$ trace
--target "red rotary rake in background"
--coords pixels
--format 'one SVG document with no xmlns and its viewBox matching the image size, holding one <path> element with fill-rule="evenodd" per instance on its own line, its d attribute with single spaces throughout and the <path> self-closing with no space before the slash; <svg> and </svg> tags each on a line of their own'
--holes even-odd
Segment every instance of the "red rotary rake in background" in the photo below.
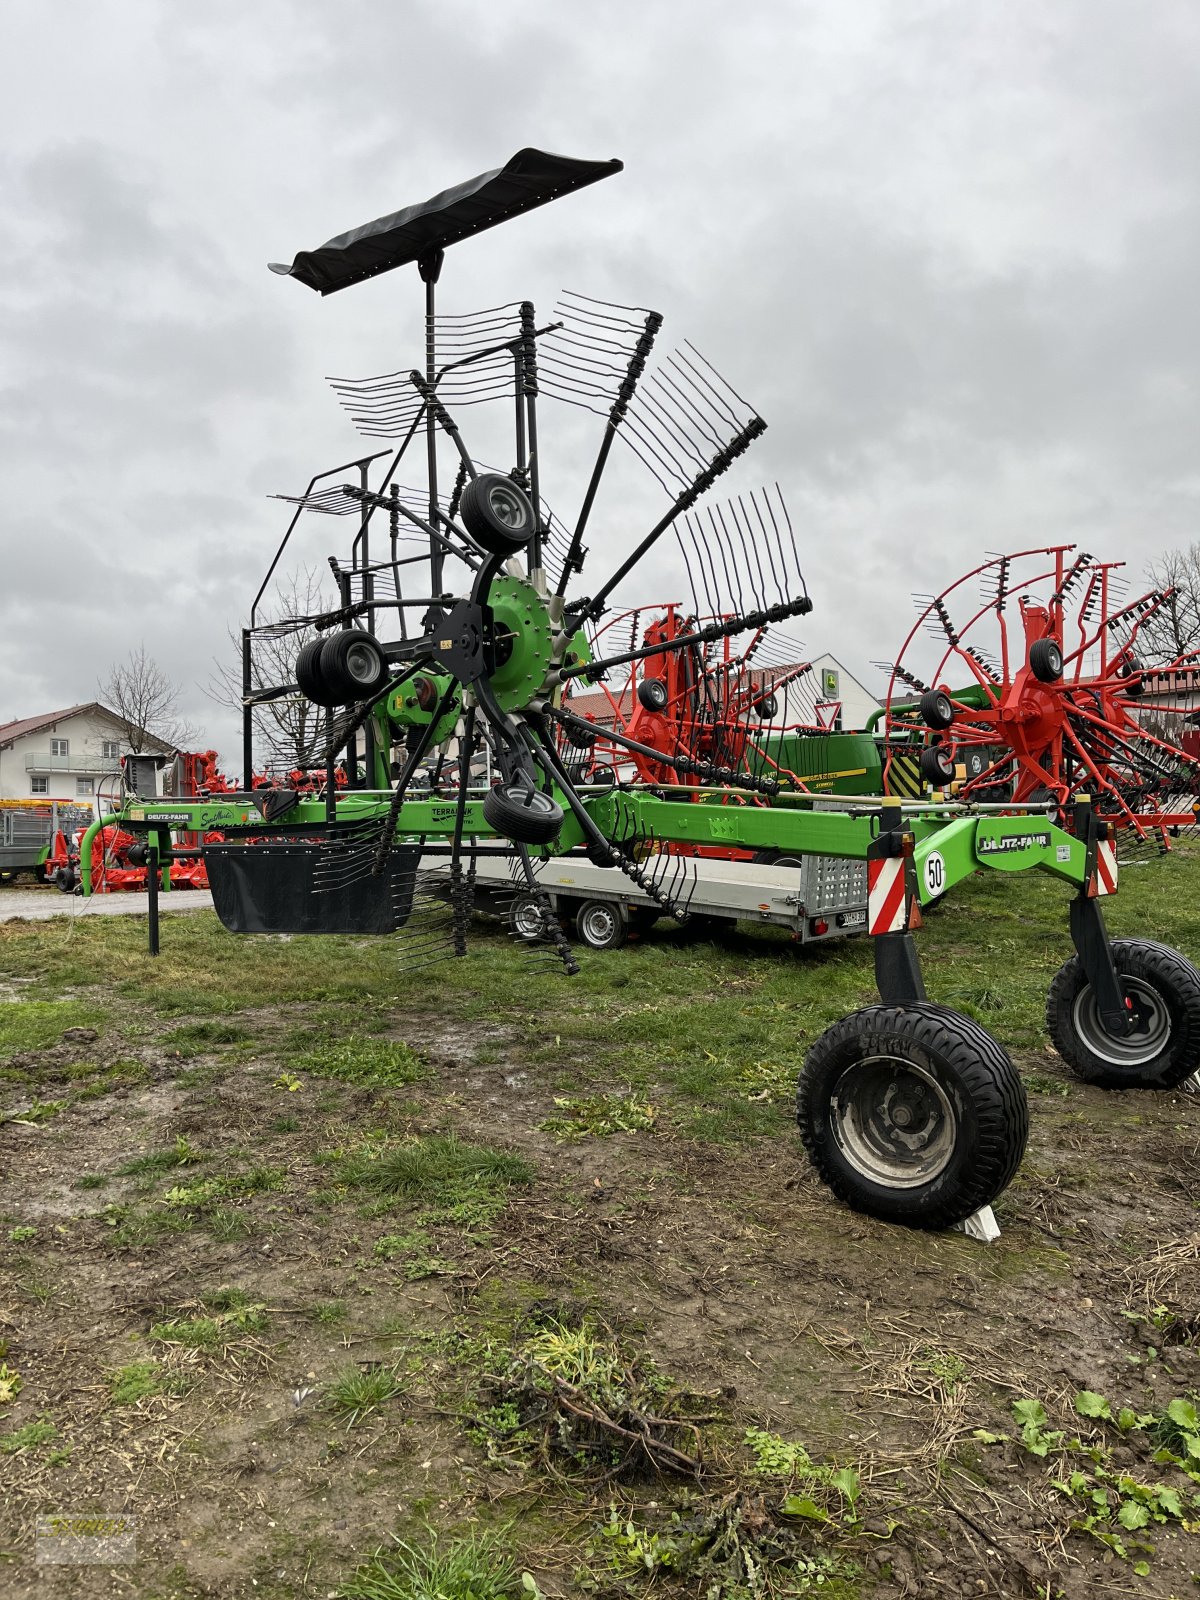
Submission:
<svg viewBox="0 0 1200 1600">
<path fill-rule="evenodd" d="M 1195 824 L 1200 761 L 1184 747 L 1182 716 L 1200 706 L 1200 651 L 1150 663 L 1147 625 L 1171 596 L 1154 590 L 1127 602 L 1119 562 L 1103 562 L 1067 544 L 992 557 L 933 598 L 917 597 L 920 614 L 890 671 L 887 699 L 885 781 L 898 756 L 922 741 L 921 775 L 936 787 L 961 779 L 961 798 L 1045 805 L 1056 817 L 1069 817 L 1074 796 L 1092 795 L 1100 814 L 1127 829 L 1132 837 L 1165 846 L 1169 831 Z M 936 639 L 931 662 L 920 659 L 921 633 Z"/>
<path fill-rule="evenodd" d="M 608 768 L 629 779 L 654 784 L 698 786 L 717 771 L 723 783 L 756 788 L 755 774 L 802 790 L 805 784 L 779 760 L 779 736 L 799 731 L 829 732 L 822 720 L 811 662 L 796 660 L 798 646 L 764 627 L 754 631 L 744 647 L 727 637 L 704 643 L 677 644 L 708 624 L 727 620 L 722 616 L 698 616 L 673 603 L 620 611 L 596 629 L 590 641 L 593 655 L 627 654 L 661 645 L 663 649 L 634 661 L 629 678 L 613 687 L 605 685 L 567 697 L 563 708 L 596 724 L 594 733 L 568 727 L 562 735 L 565 748 L 575 750 L 575 767 L 582 779 Z M 610 729 L 620 740 L 605 737 Z"/>
</svg>

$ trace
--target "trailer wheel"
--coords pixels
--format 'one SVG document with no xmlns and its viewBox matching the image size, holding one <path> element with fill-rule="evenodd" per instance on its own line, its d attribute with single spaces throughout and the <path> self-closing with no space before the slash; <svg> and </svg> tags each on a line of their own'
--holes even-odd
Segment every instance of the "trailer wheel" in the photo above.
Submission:
<svg viewBox="0 0 1200 1600">
<path fill-rule="evenodd" d="M 460 517 L 467 530 L 480 546 L 494 554 L 510 557 L 525 548 L 534 533 L 535 519 L 532 504 L 516 483 L 504 474 L 481 473 L 466 484 L 460 502 Z"/>
<path fill-rule="evenodd" d="M 496 785 L 487 792 L 482 807 L 484 818 L 496 833 L 515 842 L 530 845 L 549 844 L 557 837 L 564 821 L 561 806 L 542 790 L 518 782 Z"/>
<path fill-rule="evenodd" d="M 603 901 L 589 900 L 580 905 L 576 918 L 576 931 L 580 941 L 592 950 L 607 950 L 622 947 L 627 941 L 629 928 L 621 907 Z"/>
<path fill-rule="evenodd" d="M 1021 1079 L 1001 1045 L 976 1022 L 945 1008 L 924 1002 L 900 1006 L 877 1004 L 851 1014 L 827 1030 L 810 1049 L 798 1083 L 797 1114 L 802 1140 L 821 1178 L 850 1207 L 892 1222 L 927 1228 L 946 1228 L 993 1201 L 1010 1182 L 1023 1157 L 1028 1131 L 1028 1108 Z"/>
<path fill-rule="evenodd" d="M 523 895 L 516 898 L 511 905 L 508 918 L 512 932 L 518 938 L 527 942 L 539 942 L 547 932 L 547 910 L 540 900 L 532 895 Z"/>
<path fill-rule="evenodd" d="M 774 849 L 766 849 L 755 852 L 751 864 L 760 865 L 766 865 L 798 869 L 803 867 L 803 857 Z"/>
<path fill-rule="evenodd" d="M 1111 941 L 1112 956 L 1135 1021 L 1135 1031 L 1122 1038 L 1107 1033 L 1078 955 L 1067 961 L 1052 980 L 1047 1001 L 1047 1029 L 1058 1052 L 1081 1080 L 1106 1088 L 1172 1089 L 1180 1084 L 1200 1067 L 1200 973 L 1181 954 L 1159 943 L 1135 938 Z"/>
</svg>

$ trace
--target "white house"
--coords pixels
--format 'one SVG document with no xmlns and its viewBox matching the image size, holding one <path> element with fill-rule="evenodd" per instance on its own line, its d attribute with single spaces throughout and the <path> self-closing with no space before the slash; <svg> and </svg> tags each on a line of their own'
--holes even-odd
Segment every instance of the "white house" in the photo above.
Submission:
<svg viewBox="0 0 1200 1600">
<path fill-rule="evenodd" d="M 93 701 L 57 711 L 0 724 L 0 799 L 60 800 L 76 804 L 94 804 L 97 789 L 102 783 L 106 792 L 115 791 L 121 755 L 129 748 L 124 720 L 101 704 Z M 169 754 L 172 746 L 146 734 L 142 741 L 147 752 Z"/>
</svg>

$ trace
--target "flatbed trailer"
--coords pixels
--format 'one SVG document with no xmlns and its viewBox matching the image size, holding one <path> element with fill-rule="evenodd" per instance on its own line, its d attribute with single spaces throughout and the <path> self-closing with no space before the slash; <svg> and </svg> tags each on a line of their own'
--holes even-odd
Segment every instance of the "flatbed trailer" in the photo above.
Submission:
<svg viewBox="0 0 1200 1600">
<path fill-rule="evenodd" d="M 809 855 L 781 865 L 700 857 L 678 857 L 679 899 L 686 904 L 691 923 L 750 922 L 786 928 L 800 944 L 819 943 L 867 931 L 867 878 L 865 862 Z M 595 950 L 623 946 L 630 934 L 648 926 L 665 914 L 642 888 L 619 873 L 593 864 L 585 855 L 575 853 L 546 859 L 536 867 L 537 881 L 559 923 L 570 925 L 580 942 Z M 543 933 L 543 910 L 537 898 L 514 889 L 507 861 L 490 855 L 479 859 L 475 867 L 476 906 L 508 918 L 517 936 L 533 940 Z"/>
</svg>

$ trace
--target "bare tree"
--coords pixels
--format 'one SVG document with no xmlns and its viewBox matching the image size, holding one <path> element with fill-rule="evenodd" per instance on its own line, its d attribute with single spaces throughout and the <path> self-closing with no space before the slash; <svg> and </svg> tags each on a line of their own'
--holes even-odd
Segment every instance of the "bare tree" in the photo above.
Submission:
<svg viewBox="0 0 1200 1600">
<path fill-rule="evenodd" d="M 180 749 L 195 737 L 195 729 L 179 716 L 177 708 L 180 689 L 140 644 L 123 662 L 113 664 L 106 679 L 97 684 L 102 704 L 116 714 L 122 724 L 125 741 L 131 751 L 140 752 L 153 740 Z"/>
<path fill-rule="evenodd" d="M 284 697 L 265 702 L 255 708 L 256 749 L 269 768 L 307 769 L 324 764 L 329 714 L 296 691 Z M 251 687 L 255 691 L 294 683 L 296 658 L 303 645 L 316 636 L 317 629 L 301 621 L 301 626 L 277 633 L 257 631 L 252 642 Z M 269 607 L 260 615 L 259 628 L 295 621 L 328 609 L 320 589 L 320 573 L 306 567 L 295 575 L 276 584 Z M 204 690 L 211 699 L 242 714 L 243 690 L 240 631 L 230 629 L 231 655 L 229 663 L 214 662 L 214 672 Z"/>
<path fill-rule="evenodd" d="M 1168 552 L 1158 561 L 1147 564 L 1146 576 L 1152 586 L 1159 591 L 1174 591 L 1146 622 L 1139 635 L 1141 652 L 1146 658 L 1159 662 L 1171 660 L 1189 651 L 1200 649 L 1200 542 L 1193 542 L 1190 546 Z"/>
</svg>

